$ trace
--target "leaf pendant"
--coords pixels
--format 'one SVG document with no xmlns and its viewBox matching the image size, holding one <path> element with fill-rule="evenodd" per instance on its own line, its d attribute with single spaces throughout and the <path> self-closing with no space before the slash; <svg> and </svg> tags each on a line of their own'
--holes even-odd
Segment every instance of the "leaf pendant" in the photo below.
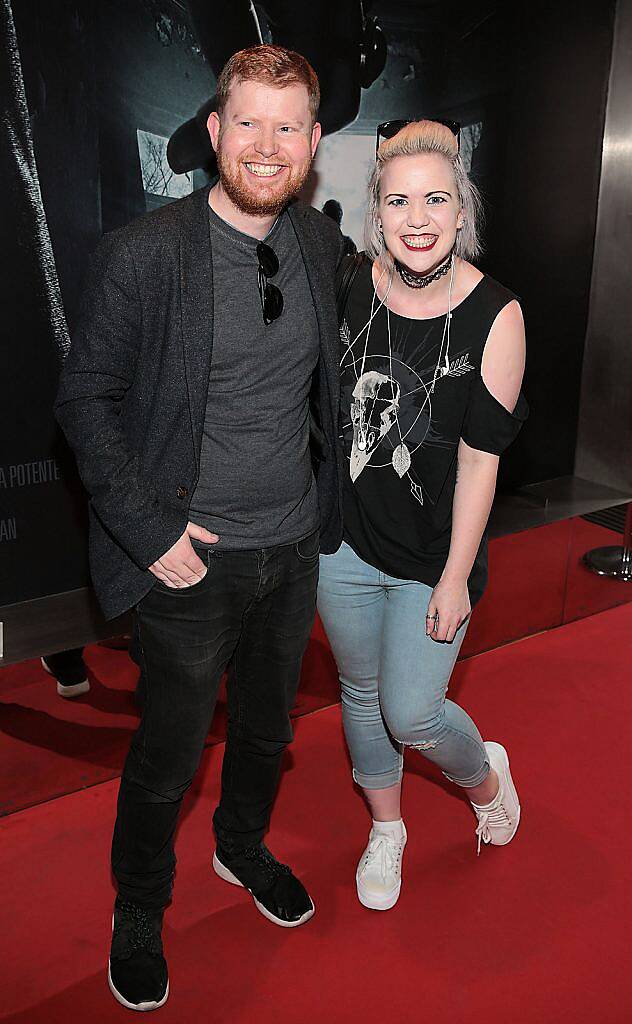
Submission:
<svg viewBox="0 0 632 1024">
<path fill-rule="evenodd" d="M 392 463 L 393 467 L 400 478 L 402 478 L 409 469 L 411 465 L 411 458 L 409 450 L 405 444 L 403 442 L 393 450 Z"/>
</svg>

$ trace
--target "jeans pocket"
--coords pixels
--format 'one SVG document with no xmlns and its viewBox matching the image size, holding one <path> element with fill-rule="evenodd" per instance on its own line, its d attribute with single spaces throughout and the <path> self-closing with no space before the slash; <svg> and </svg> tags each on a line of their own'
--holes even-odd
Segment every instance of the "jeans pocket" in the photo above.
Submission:
<svg viewBox="0 0 632 1024">
<path fill-rule="evenodd" d="M 319 529 L 315 531 L 295 544 L 295 553 L 300 561 L 306 563 L 314 563 L 318 560 L 320 548 L 319 542 L 320 540 Z"/>
</svg>

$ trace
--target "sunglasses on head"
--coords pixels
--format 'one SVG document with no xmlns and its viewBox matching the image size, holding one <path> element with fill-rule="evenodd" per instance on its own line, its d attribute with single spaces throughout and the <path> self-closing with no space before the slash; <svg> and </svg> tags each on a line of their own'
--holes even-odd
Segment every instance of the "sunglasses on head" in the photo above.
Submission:
<svg viewBox="0 0 632 1024">
<path fill-rule="evenodd" d="M 376 135 L 376 160 L 381 140 L 382 139 L 389 139 L 394 137 L 402 128 L 416 120 L 422 119 L 420 117 L 415 119 L 397 119 L 384 122 L 377 126 Z M 433 119 L 427 118 L 424 120 L 432 120 L 447 127 L 455 136 L 458 142 L 460 139 L 460 132 L 461 126 L 459 122 L 449 120 Z"/>
<path fill-rule="evenodd" d="M 262 308 L 264 323 L 269 325 L 280 316 L 283 310 L 283 295 L 278 287 L 270 283 L 268 279 L 276 275 L 279 269 L 278 257 L 272 248 L 263 242 L 259 242 L 256 249 L 258 261 L 258 286 Z"/>
</svg>

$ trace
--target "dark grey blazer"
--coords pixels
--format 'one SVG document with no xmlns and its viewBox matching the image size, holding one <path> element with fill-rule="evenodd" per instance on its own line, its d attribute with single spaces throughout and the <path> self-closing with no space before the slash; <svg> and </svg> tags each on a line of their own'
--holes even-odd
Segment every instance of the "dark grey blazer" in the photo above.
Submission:
<svg viewBox="0 0 632 1024">
<path fill-rule="evenodd" d="M 197 479 L 213 343 L 213 290 L 211 244 L 207 212 L 208 186 L 104 236 L 93 257 L 77 329 L 63 370 L 56 405 L 56 415 L 75 453 L 81 477 L 90 496 L 90 564 L 95 589 L 106 617 L 112 618 L 136 604 L 156 582 L 147 567 L 165 553 L 184 532 Z M 341 542 L 341 461 L 336 441 L 339 404 L 338 363 L 338 332 L 334 294 L 334 274 L 343 252 L 343 237 L 332 220 L 298 201 L 288 208 L 303 257 L 318 321 L 321 354 L 312 390 L 319 458 L 317 477 L 321 516 L 321 551 L 334 552 Z"/>
</svg>

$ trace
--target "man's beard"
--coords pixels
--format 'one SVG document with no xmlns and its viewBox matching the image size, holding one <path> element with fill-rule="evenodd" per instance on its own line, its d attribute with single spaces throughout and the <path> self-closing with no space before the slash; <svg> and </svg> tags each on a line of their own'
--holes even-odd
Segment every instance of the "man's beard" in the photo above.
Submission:
<svg viewBox="0 0 632 1024">
<path fill-rule="evenodd" d="M 289 173 L 282 188 L 266 195 L 265 191 L 258 192 L 255 188 L 250 189 L 245 179 L 249 172 L 238 163 L 224 156 L 220 145 L 217 151 L 217 163 L 222 188 L 234 205 L 243 213 L 253 216 L 277 216 L 291 200 L 299 193 L 308 176 L 312 161 L 312 157 L 297 167 L 288 165 Z"/>
</svg>

